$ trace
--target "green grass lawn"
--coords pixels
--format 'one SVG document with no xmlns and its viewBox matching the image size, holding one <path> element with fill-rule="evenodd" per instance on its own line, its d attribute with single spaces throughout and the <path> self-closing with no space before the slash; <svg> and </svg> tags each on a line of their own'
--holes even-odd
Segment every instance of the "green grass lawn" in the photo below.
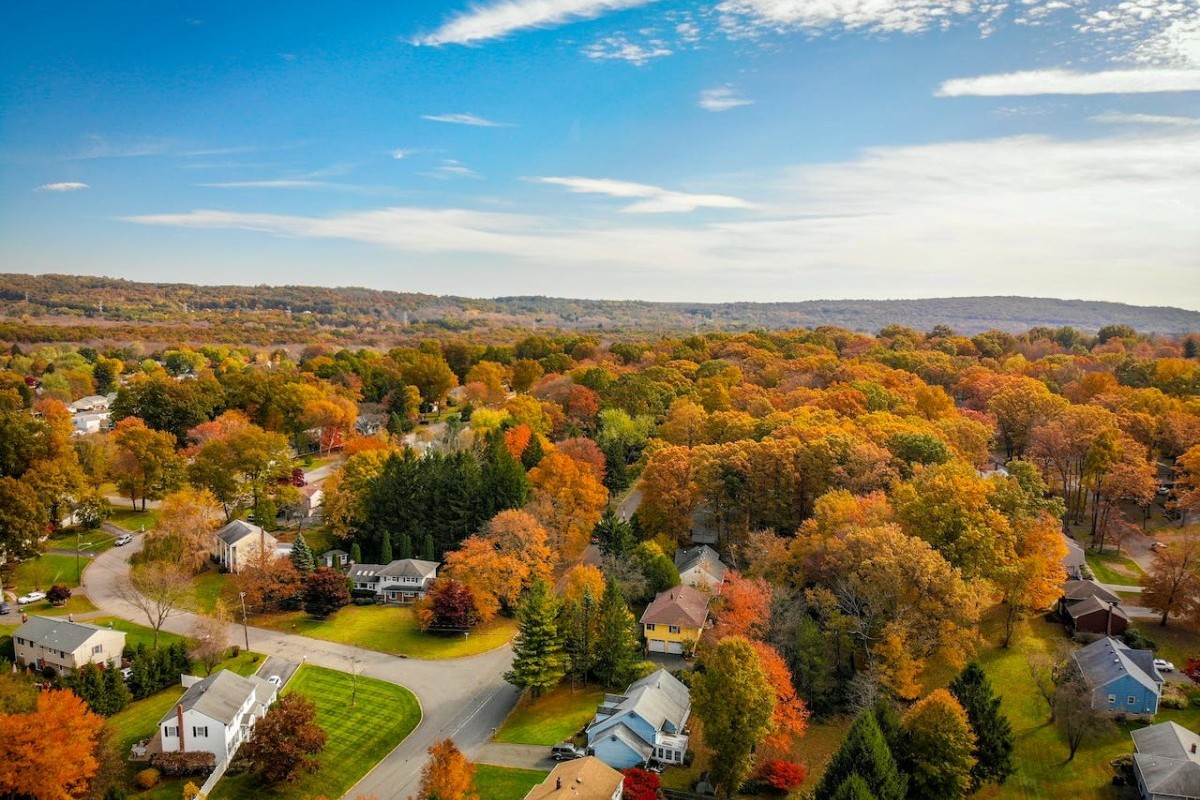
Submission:
<svg viewBox="0 0 1200 800">
<path fill-rule="evenodd" d="M 109 521 L 131 532 L 137 532 L 154 528 L 158 523 L 158 511 L 154 509 L 148 509 L 144 512 L 125 508 L 115 509 Z"/>
<path fill-rule="evenodd" d="M 535 770 L 521 769 L 496 766 L 485 764 L 476 764 L 475 783 L 480 800 L 518 800 L 526 795 L 532 787 L 542 782 L 546 777 L 547 773 Z"/>
<path fill-rule="evenodd" d="M 54 584 L 62 584 L 74 589 L 80 585 L 80 576 L 90 562 L 88 558 L 77 558 L 73 555 L 44 554 L 36 558 L 25 561 L 18 565 L 13 575 L 12 584 L 6 585 L 7 589 L 16 591 L 19 595 L 35 590 L 44 591 Z"/>
<path fill-rule="evenodd" d="M 572 691 L 569 683 L 565 683 L 534 701 L 526 694 L 511 713 L 495 736 L 496 741 L 524 744 L 549 746 L 571 738 L 594 716 L 598 705 L 604 699 L 605 689 L 595 687 L 581 687 Z"/>
<path fill-rule="evenodd" d="M 317 772 L 300 776 L 287 786 L 272 790 L 262 788 L 253 775 L 228 776 L 220 781 L 212 795 L 213 800 L 255 797 L 302 800 L 319 795 L 340 797 L 412 731 L 420 721 L 421 713 L 416 697 L 404 687 L 365 677 L 358 677 L 357 702 L 351 707 L 351 676 L 345 673 L 304 664 L 285 688 L 285 693 L 300 692 L 315 702 L 317 709 L 317 723 L 327 732 L 327 746 L 319 758 L 322 766 Z"/>
<path fill-rule="evenodd" d="M 45 600 L 23 606 L 21 610 L 29 614 L 34 614 L 44 616 L 65 616 L 69 614 L 77 615 L 96 611 L 97 609 L 80 589 L 75 588 L 71 598 L 61 606 L 54 606 Z"/>
<path fill-rule="evenodd" d="M 208 568 L 193 579 L 193 588 L 194 592 L 191 605 L 195 610 L 205 613 L 211 613 L 222 593 L 229 585 L 228 576 L 221 574 L 216 568 Z M 227 608 L 229 608 L 227 597 Z"/>
<path fill-rule="evenodd" d="M 1107 551 L 1102 554 L 1089 550 L 1085 550 L 1086 560 L 1099 582 L 1120 585 L 1139 585 L 1144 572 L 1136 562 L 1124 555 L 1119 555 L 1114 551 Z"/>
<path fill-rule="evenodd" d="M 86 620 L 87 623 L 103 627 L 111 623 L 113 628 L 126 632 L 126 645 L 131 648 L 135 648 L 139 644 L 143 644 L 147 647 L 152 647 L 154 642 L 154 630 L 147 626 L 127 621 L 116 617 L 104 616 Z M 176 641 L 182 641 L 185 637 L 164 630 L 159 633 L 159 646 L 167 646 Z"/>
<path fill-rule="evenodd" d="M 80 528 L 61 531 L 51 536 L 48 546 L 52 548 L 69 549 L 74 550 L 78 548 L 84 552 L 100 553 L 112 547 L 116 537 L 101 529 L 89 530 Z"/>
<path fill-rule="evenodd" d="M 514 620 L 499 618 L 472 631 L 469 636 L 427 634 L 420 631 L 413 609 L 406 607 L 348 605 L 326 620 L 312 620 L 302 612 L 265 615 L 256 618 L 253 624 L 272 629 L 342 643 L 355 645 L 383 652 L 427 659 L 449 659 L 478 654 L 503 645 L 515 635 L 517 626 Z"/>
</svg>

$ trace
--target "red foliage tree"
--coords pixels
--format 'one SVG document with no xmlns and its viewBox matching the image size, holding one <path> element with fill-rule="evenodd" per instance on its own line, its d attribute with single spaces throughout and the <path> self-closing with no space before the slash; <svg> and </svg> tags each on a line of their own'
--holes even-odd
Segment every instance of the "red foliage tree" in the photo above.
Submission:
<svg viewBox="0 0 1200 800">
<path fill-rule="evenodd" d="M 314 617 L 325 618 L 351 601 L 346 576 L 333 568 L 322 567 L 313 571 L 306 580 L 304 591 L 305 612 Z"/>
<path fill-rule="evenodd" d="M 772 760 L 764 763 L 760 771 L 760 776 L 771 788 L 781 792 L 787 792 L 802 784 L 806 776 L 806 766 L 781 760 Z"/>
<path fill-rule="evenodd" d="M 435 581 L 426 598 L 418 609 L 418 618 L 423 629 L 466 630 L 475 626 L 480 621 L 474 594 L 469 587 L 455 580 L 443 578 Z"/>
<path fill-rule="evenodd" d="M 630 768 L 623 771 L 624 779 L 623 800 L 656 800 L 661 783 L 659 775 L 639 768 Z"/>
</svg>

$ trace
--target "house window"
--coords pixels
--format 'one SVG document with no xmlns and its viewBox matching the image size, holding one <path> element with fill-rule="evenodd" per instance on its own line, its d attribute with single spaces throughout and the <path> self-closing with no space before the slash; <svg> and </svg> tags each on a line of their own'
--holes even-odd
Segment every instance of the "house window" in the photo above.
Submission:
<svg viewBox="0 0 1200 800">
<path fill-rule="evenodd" d="M 647 631 L 653 631 L 656 629 L 656 625 L 652 623 L 646 623 L 645 627 Z"/>
<path fill-rule="evenodd" d="M 1128 705 L 1135 705 L 1137 701 L 1137 700 L 1136 696 L 1128 696 L 1127 701 Z"/>
<path fill-rule="evenodd" d="M 672 753 L 672 759 L 677 762 L 681 761 L 681 754 L 678 750 Z"/>
<path fill-rule="evenodd" d="M 178 728 L 174 726 L 164 726 L 164 736 L 169 738 L 178 736 Z"/>
<path fill-rule="evenodd" d="M 1118 697 L 1114 694 L 1109 694 L 1108 697 L 1108 702 L 1111 704 L 1116 703 Z"/>
<path fill-rule="evenodd" d="M 103 653 L 103 644 L 93 646 L 92 651 L 93 655 Z"/>
<path fill-rule="evenodd" d="M 208 736 L 208 726 L 193 726 L 192 733 L 193 737 L 197 738 L 206 737 Z"/>
<path fill-rule="evenodd" d="M 680 626 L 670 625 L 669 628 L 669 633 L 676 634 L 680 633 Z"/>
<path fill-rule="evenodd" d="M 22 644 L 22 645 L 26 644 L 26 641 L 22 638 L 17 636 L 16 640 L 18 644 Z"/>
</svg>

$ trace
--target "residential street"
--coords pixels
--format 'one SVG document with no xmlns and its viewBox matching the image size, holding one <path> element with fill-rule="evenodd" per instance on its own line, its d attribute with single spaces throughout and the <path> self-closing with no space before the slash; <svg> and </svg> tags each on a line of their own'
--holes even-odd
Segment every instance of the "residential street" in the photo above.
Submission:
<svg viewBox="0 0 1200 800">
<path fill-rule="evenodd" d="M 417 793 L 420 770 L 428 747 L 436 740 L 450 735 L 468 756 L 474 758 L 517 701 L 518 692 L 501 678 L 511 661 L 511 648 L 507 646 L 474 657 L 438 661 L 404 658 L 337 643 L 249 627 L 249 649 L 294 664 L 310 663 L 346 672 L 356 660 L 363 675 L 403 685 L 417 695 L 423 715 L 420 725 L 345 796 L 374 795 L 383 800 L 402 800 Z M 128 559 L 142 548 L 140 535 L 129 546 L 110 549 L 94 559 L 83 575 L 83 587 L 93 603 L 106 612 L 145 625 L 145 615 L 117 595 L 117 582 L 128 570 Z M 169 619 L 163 629 L 186 635 L 197 616 L 183 611 Z M 241 624 L 231 625 L 230 642 L 241 644 L 245 640 Z"/>
</svg>

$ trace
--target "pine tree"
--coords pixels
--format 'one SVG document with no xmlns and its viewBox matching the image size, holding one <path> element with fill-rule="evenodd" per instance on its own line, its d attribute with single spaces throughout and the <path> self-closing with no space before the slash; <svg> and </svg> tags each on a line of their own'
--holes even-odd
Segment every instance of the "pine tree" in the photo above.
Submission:
<svg viewBox="0 0 1200 800">
<path fill-rule="evenodd" d="M 380 555 L 380 564 L 387 565 L 393 561 L 393 553 L 390 533 L 385 532 L 382 537 Z"/>
<path fill-rule="evenodd" d="M 541 461 L 545 454 L 540 435 L 534 434 L 521 456 L 521 464 L 527 471 L 536 466 Z"/>
<path fill-rule="evenodd" d="M 569 669 L 572 675 L 583 681 L 587 681 L 592 673 L 596 655 L 597 622 L 598 618 L 596 601 L 590 587 L 585 589 L 583 596 L 577 600 L 566 604 L 562 617 L 562 628 L 564 635 L 564 646 L 569 659 Z"/>
<path fill-rule="evenodd" d="M 971 773 L 973 792 L 985 783 L 1003 784 L 1015 770 L 1013 760 L 1014 738 L 1010 722 L 1000 709 L 1001 699 L 995 695 L 989 678 L 977 663 L 971 662 L 950 685 L 950 690 L 966 711 L 971 726 L 976 736 L 976 746 L 973 754 L 977 762 Z"/>
<path fill-rule="evenodd" d="M 539 580 L 534 583 L 518 610 L 519 631 L 513 646 L 514 658 L 512 669 L 505 674 L 505 679 L 515 686 L 529 690 L 533 698 L 539 697 L 543 691 L 553 688 L 561 681 L 565 673 L 567 658 L 563 648 L 563 642 L 558 630 L 558 601 L 545 581 Z"/>
<path fill-rule="evenodd" d="M 839 750 L 833 756 L 820 783 L 814 793 L 814 797 L 821 798 L 831 797 L 850 776 L 857 775 L 861 777 L 876 800 L 905 800 L 907 789 L 907 783 L 883 737 L 872 710 L 868 709 L 862 712 L 851 727 Z"/>
<path fill-rule="evenodd" d="M 790 662 L 790 666 L 797 692 L 815 713 L 822 713 L 831 710 L 834 704 L 833 690 L 835 683 L 833 658 L 828 641 L 816 621 L 806 615 L 796 628 Z"/>
<path fill-rule="evenodd" d="M 610 577 L 607 582 L 599 609 L 592 671 L 597 680 L 606 686 L 619 687 L 627 684 L 635 666 L 640 659 L 641 651 L 639 640 L 635 633 L 634 618 L 627 605 L 618 584 Z"/>
<path fill-rule="evenodd" d="M 302 574 L 310 574 L 315 568 L 315 559 L 311 549 L 308 547 L 302 531 L 297 534 L 291 553 L 291 560 L 296 569 Z"/>
<path fill-rule="evenodd" d="M 851 774 L 837 789 L 829 800 L 877 800 L 876 795 L 872 793 L 866 781 L 859 774 Z"/>
<path fill-rule="evenodd" d="M 422 558 L 427 561 L 436 561 L 435 554 L 434 539 L 432 534 L 426 533 L 423 540 Z"/>
<path fill-rule="evenodd" d="M 610 509 L 606 512 L 594 529 L 593 536 L 598 539 L 598 545 L 602 555 L 614 555 L 623 556 L 630 552 L 636 544 L 631 525 L 622 519 Z"/>
<path fill-rule="evenodd" d="M 399 558 L 403 560 L 412 558 L 412 544 L 411 537 L 406 533 L 401 533 L 399 537 Z"/>
<path fill-rule="evenodd" d="M 350 561 L 356 564 L 361 563 L 362 560 L 360 544 L 356 541 L 351 544 L 350 553 Z"/>
</svg>

